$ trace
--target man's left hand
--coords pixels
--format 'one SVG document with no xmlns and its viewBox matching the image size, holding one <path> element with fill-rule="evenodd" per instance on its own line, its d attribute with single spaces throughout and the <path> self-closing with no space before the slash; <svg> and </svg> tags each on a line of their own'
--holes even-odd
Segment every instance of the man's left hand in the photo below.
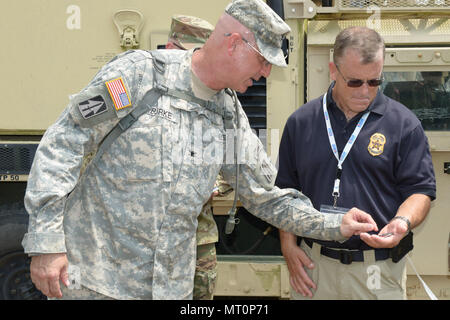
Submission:
<svg viewBox="0 0 450 320">
<path fill-rule="evenodd" d="M 395 219 L 388 224 L 377 234 L 373 234 L 371 235 L 367 233 L 361 233 L 360 237 L 365 243 L 374 248 L 392 248 L 398 245 L 398 244 L 403 237 L 406 236 L 408 230 L 408 226 L 406 222 L 399 219 Z"/>
</svg>

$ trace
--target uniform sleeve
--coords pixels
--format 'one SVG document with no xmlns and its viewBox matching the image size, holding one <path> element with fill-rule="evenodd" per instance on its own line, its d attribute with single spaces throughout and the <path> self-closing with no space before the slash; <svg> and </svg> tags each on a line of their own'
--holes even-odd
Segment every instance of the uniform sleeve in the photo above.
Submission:
<svg viewBox="0 0 450 320">
<path fill-rule="evenodd" d="M 138 63 L 128 57 L 117 59 L 103 67 L 88 86 L 79 93 L 70 97 L 70 102 L 57 121 L 47 129 L 38 147 L 30 172 L 24 201 L 26 210 L 29 214 L 29 226 L 22 242 L 25 252 L 30 254 L 66 252 L 64 232 L 63 228 L 64 210 L 67 197 L 76 185 L 80 176 L 80 172 L 85 156 L 96 150 L 99 144 L 106 135 L 131 108 L 139 93 L 139 85 L 145 70 L 143 63 Z M 132 106 L 117 110 L 111 94 L 109 92 L 105 82 L 121 78 L 126 88 Z"/>
<path fill-rule="evenodd" d="M 240 169 L 238 194 L 240 200 L 248 211 L 263 220 L 281 229 L 301 236 L 325 240 L 331 240 L 342 241 L 346 239 L 340 234 L 340 227 L 342 220 L 342 214 L 325 215 L 314 209 L 309 199 L 300 192 L 294 189 L 280 189 L 274 185 L 276 170 L 266 153 L 260 140 L 251 130 L 248 120 L 241 106 L 239 104 L 240 120 L 240 136 L 239 159 Z M 235 178 L 235 165 L 227 162 L 222 169 L 223 176 L 233 187 Z M 233 158 L 228 154 L 227 159 Z"/>
<path fill-rule="evenodd" d="M 432 160 L 427 138 L 420 123 L 415 129 L 410 132 L 407 136 L 402 139 L 398 158 L 396 172 L 398 188 L 404 200 L 413 194 L 424 194 L 429 196 L 433 201 L 436 197 L 436 184 Z"/>
</svg>

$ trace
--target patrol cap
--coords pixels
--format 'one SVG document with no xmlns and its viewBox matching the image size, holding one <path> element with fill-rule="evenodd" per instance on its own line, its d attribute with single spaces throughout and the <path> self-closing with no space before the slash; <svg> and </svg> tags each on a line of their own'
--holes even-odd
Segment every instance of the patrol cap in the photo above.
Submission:
<svg viewBox="0 0 450 320">
<path fill-rule="evenodd" d="M 285 60 L 283 52 L 281 48 L 282 46 L 283 39 L 287 33 L 291 31 L 290 27 L 264 2 L 261 0 L 234 0 L 226 7 L 225 12 L 237 20 L 251 31 L 253 32 L 258 46 L 261 52 L 268 62 L 275 65 L 283 67 L 287 66 Z"/>
<path fill-rule="evenodd" d="M 169 35 L 169 40 L 179 46 L 183 49 L 190 49 L 196 47 L 202 46 L 207 40 L 214 29 L 214 26 L 207 21 L 196 17 L 184 15 L 174 15 L 172 18 L 171 29 Z"/>
</svg>

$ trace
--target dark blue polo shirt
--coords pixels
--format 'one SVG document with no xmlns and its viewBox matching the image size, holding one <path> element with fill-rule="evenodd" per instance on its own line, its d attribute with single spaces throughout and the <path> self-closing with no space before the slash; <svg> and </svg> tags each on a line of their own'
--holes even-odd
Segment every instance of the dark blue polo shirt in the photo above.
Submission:
<svg viewBox="0 0 450 320">
<path fill-rule="evenodd" d="M 419 120 L 408 108 L 384 95 L 380 90 L 368 108 L 371 112 L 343 165 L 340 187 L 340 195 L 336 206 L 347 208 L 356 207 L 372 215 L 380 230 L 395 216 L 399 206 L 411 195 L 417 193 L 428 195 L 434 201 L 436 194 L 436 183 L 427 138 Z M 337 160 L 333 154 L 329 141 L 323 111 L 322 96 L 307 103 L 294 112 L 287 121 L 282 137 L 279 154 L 279 170 L 275 184 L 281 188 L 295 188 L 310 198 L 315 208 L 319 210 L 321 205 L 333 205 L 332 191 L 336 176 Z M 347 122 L 344 113 L 337 107 L 332 97 L 332 84 L 328 90 L 327 103 L 331 123 L 340 155 L 363 113 L 359 114 Z M 342 244 L 334 241 L 316 241 L 330 247 L 341 247 L 351 249 L 366 249 L 370 248 L 357 235 Z M 385 137 L 385 141 L 374 138 L 380 134 Z"/>
</svg>

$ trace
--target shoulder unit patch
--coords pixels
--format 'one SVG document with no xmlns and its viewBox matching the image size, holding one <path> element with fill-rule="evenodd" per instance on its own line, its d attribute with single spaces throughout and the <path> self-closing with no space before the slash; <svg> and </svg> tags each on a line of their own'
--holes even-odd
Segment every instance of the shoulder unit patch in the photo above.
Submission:
<svg viewBox="0 0 450 320">
<path fill-rule="evenodd" d="M 79 103 L 78 106 L 80 112 L 84 119 L 88 119 L 92 117 L 100 114 L 108 110 L 104 98 L 100 95 L 97 96 L 93 97 Z"/>
</svg>

